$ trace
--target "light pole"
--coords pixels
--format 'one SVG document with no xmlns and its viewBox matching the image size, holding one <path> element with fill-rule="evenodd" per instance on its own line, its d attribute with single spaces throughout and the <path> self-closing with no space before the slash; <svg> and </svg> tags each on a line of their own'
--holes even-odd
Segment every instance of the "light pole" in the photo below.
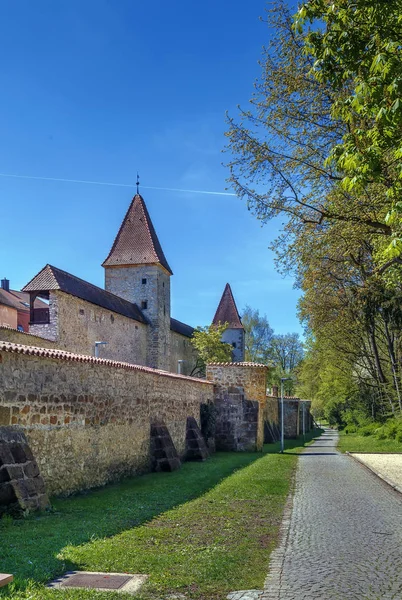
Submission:
<svg viewBox="0 0 402 600">
<path fill-rule="evenodd" d="M 281 378 L 281 433 L 280 448 L 280 452 L 283 453 L 284 451 L 284 397 L 283 399 L 284 393 L 284 384 L 283 386 L 284 381 L 287 381 L 292 379 L 290 378 Z"/>
</svg>

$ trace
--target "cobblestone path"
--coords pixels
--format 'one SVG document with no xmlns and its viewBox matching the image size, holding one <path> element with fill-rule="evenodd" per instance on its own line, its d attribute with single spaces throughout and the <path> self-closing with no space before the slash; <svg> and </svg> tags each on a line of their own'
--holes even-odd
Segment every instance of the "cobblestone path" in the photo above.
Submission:
<svg viewBox="0 0 402 600">
<path fill-rule="evenodd" d="M 271 557 L 271 568 L 261 600 L 402 600 L 402 496 L 350 458 L 336 452 L 337 433 L 327 429 L 324 435 L 301 454 L 296 475 L 296 485 L 293 501 L 288 503 L 282 527 L 282 543 Z"/>
</svg>

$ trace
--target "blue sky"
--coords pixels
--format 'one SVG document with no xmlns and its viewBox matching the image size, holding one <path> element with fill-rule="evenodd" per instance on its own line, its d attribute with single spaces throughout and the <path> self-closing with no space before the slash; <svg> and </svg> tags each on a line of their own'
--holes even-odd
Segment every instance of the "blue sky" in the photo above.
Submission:
<svg viewBox="0 0 402 600">
<path fill-rule="evenodd" d="M 172 316 L 193 325 L 210 323 L 226 283 L 231 284 L 240 312 L 246 303 L 266 314 L 276 332 L 301 331 L 296 315 L 297 293 L 290 278 L 284 279 L 276 273 L 268 244 L 276 237 L 279 221 L 262 227 L 237 197 L 150 190 L 144 186 L 224 191 L 228 172 L 222 165 L 226 110 L 235 115 L 237 104 L 246 105 L 259 72 L 258 61 L 270 31 L 258 18 L 264 11 L 264 2 L 204 0 L 199 6 L 183 0 L 144 3 L 131 0 L 70 0 L 66 2 L 19 0 L 0 4 L 1 93 L 0 98 L 0 173 L 26 176 L 134 184 L 139 170 L 145 200 L 174 275 L 172 279 Z M 13 289 L 19 289 L 48 262 L 103 287 L 103 270 L 100 265 L 106 256 L 136 188 L 5 177 L 0 176 L 0 276 L 10 278 Z"/>
</svg>

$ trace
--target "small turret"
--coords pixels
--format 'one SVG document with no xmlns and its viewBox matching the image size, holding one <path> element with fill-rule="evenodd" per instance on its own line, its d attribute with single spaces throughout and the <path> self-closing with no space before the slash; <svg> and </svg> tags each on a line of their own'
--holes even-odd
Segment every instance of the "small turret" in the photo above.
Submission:
<svg viewBox="0 0 402 600">
<path fill-rule="evenodd" d="M 222 336 L 222 341 L 232 345 L 232 358 L 233 362 L 244 362 L 245 338 L 245 331 L 240 318 L 230 285 L 227 283 L 213 320 L 213 325 L 217 325 L 225 323 L 230 324 Z"/>
</svg>

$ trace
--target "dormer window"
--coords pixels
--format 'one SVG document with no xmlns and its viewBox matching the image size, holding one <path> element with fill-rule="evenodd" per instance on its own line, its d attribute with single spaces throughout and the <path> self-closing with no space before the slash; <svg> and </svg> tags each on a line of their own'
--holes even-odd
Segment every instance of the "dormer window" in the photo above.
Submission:
<svg viewBox="0 0 402 600">
<path fill-rule="evenodd" d="M 141 309 L 143 310 L 147 309 L 147 301 L 142 301 L 141 304 Z"/>
</svg>

